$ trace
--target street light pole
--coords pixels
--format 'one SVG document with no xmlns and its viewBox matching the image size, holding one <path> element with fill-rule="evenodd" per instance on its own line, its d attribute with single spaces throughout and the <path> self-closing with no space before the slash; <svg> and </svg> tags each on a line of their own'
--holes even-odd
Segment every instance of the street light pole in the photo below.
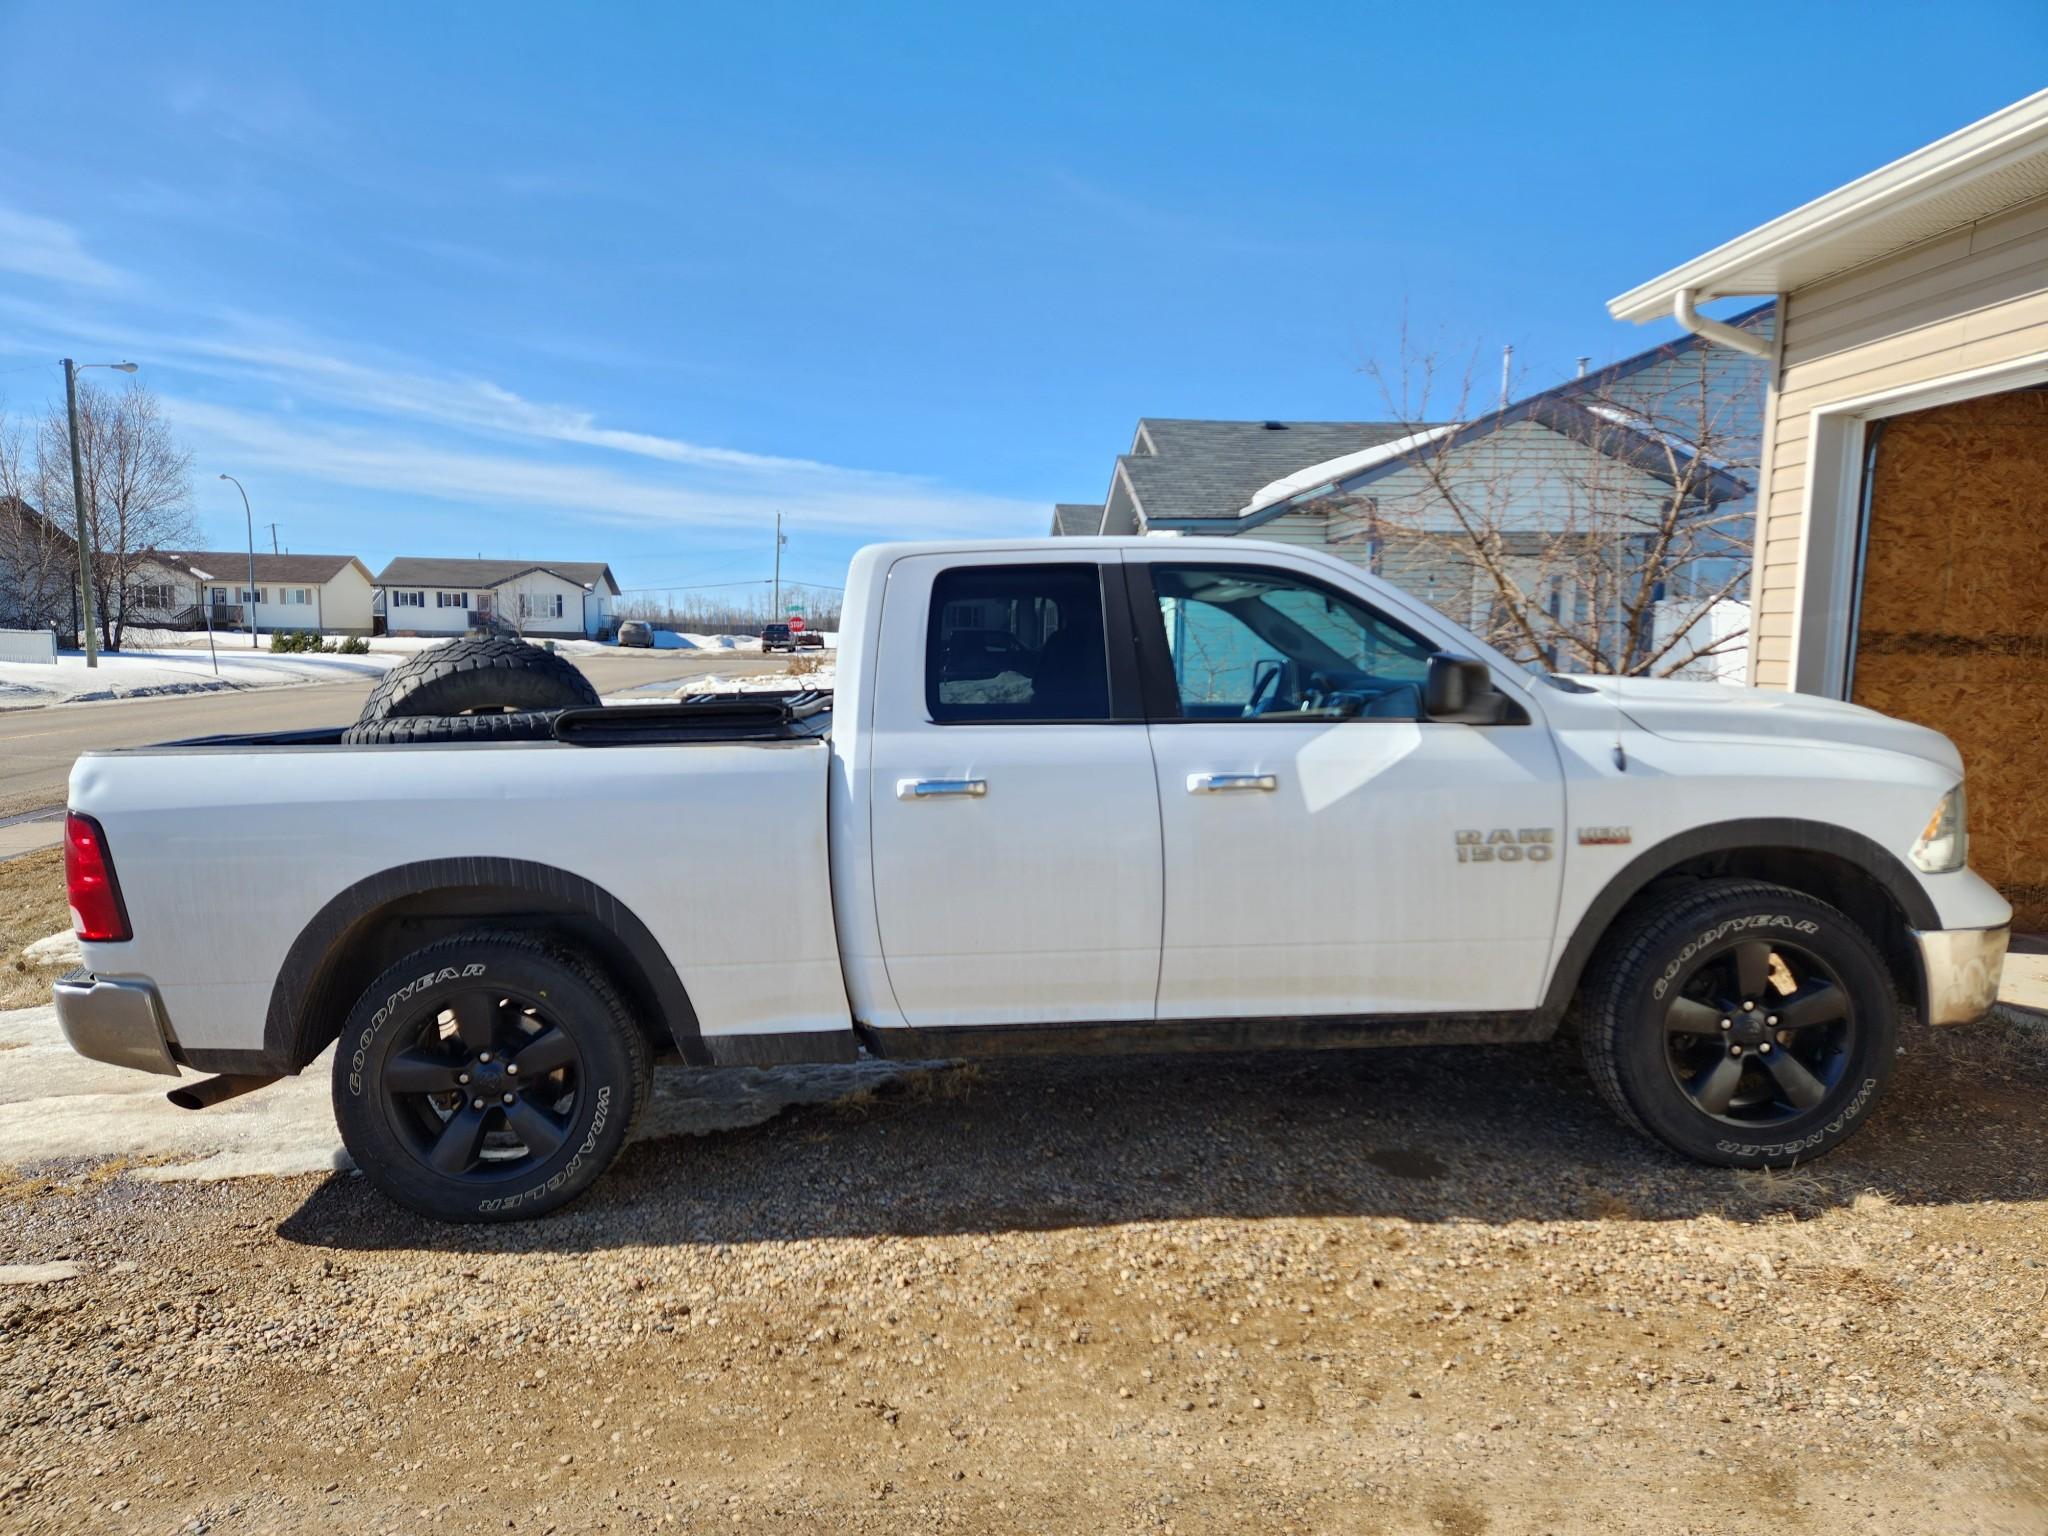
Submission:
<svg viewBox="0 0 2048 1536">
<path fill-rule="evenodd" d="M 258 648 L 257 634 L 256 601 L 258 594 L 256 585 L 253 544 L 253 518 L 245 488 L 237 478 L 222 472 L 218 478 L 233 483 L 241 494 L 245 507 L 245 524 L 248 542 L 248 598 L 251 642 L 252 649 Z"/>
<path fill-rule="evenodd" d="M 67 413 L 74 496 L 74 520 L 79 561 L 82 611 L 81 626 L 88 668 L 97 668 L 98 647 L 93 618 L 94 598 L 92 578 L 93 551 L 85 500 L 81 449 L 79 439 L 75 374 L 82 367 L 105 367 L 131 374 L 138 369 L 132 361 L 113 364 L 77 364 L 70 358 L 61 359 L 65 377 L 67 396 Z"/>
</svg>

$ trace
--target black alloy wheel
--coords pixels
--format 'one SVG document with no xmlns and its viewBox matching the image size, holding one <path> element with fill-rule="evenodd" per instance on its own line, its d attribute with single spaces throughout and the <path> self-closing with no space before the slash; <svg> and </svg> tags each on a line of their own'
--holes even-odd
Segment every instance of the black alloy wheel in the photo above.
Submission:
<svg viewBox="0 0 2048 1536">
<path fill-rule="evenodd" d="M 1676 989 L 1664 1014 L 1668 1067 L 1679 1087 L 1702 1113 L 1741 1126 L 1768 1125 L 1794 1118 L 1820 1105 L 1841 1081 L 1857 1040 L 1857 1014 L 1848 989 L 1820 956 L 1784 939 L 1748 938 L 1698 964 Z"/>
<path fill-rule="evenodd" d="M 559 1151 L 574 1124 L 583 1057 L 573 1037 L 550 1018 L 541 999 L 499 989 L 478 987 L 436 999 L 437 1007 L 422 1010 L 408 1025 L 410 1043 L 387 1059 L 380 1079 L 385 1110 L 395 1134 L 423 1165 L 437 1174 L 491 1180 L 516 1176 Z"/>
</svg>

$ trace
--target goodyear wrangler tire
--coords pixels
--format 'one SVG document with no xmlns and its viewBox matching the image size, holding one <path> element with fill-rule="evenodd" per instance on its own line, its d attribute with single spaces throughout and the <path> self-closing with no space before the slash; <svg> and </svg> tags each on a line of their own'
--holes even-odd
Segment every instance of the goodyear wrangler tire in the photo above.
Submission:
<svg viewBox="0 0 2048 1536">
<path fill-rule="evenodd" d="M 519 933 L 478 931 L 428 945 L 394 964 L 366 989 L 349 1016 L 336 1051 L 332 1094 L 343 1140 L 358 1167 L 387 1197 L 419 1214 L 456 1223 L 516 1220 L 555 1210 L 584 1191 L 613 1160 L 648 1093 L 649 1046 L 608 979 L 582 957 Z"/>
<path fill-rule="evenodd" d="M 499 711 L 534 711 L 593 706 L 601 702 L 595 687 L 565 658 L 510 636 L 454 640 L 419 653 L 389 670 L 373 690 L 358 717 L 359 725 L 399 717 L 450 716 Z"/>
<path fill-rule="evenodd" d="M 1787 888 L 1757 881 L 1717 880 L 1676 887 L 1638 907 L 1609 938 L 1585 979 L 1578 1006 L 1580 1040 L 1596 1089 L 1626 1123 L 1693 1159 L 1726 1166 L 1785 1168 L 1821 1156 L 1867 1120 L 1893 1072 L 1899 1007 L 1889 971 L 1871 938 L 1832 906 Z"/>
</svg>

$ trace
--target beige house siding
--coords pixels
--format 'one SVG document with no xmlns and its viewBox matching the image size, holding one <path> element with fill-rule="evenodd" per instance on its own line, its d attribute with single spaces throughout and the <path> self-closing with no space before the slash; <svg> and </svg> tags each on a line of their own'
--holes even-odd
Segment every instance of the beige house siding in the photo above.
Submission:
<svg viewBox="0 0 2048 1536">
<path fill-rule="evenodd" d="M 2048 353 L 2048 199 L 2037 200 L 1783 297 L 1783 356 L 1767 409 L 1769 471 L 1755 587 L 1757 638 L 1753 681 L 1759 686 L 1790 687 L 1808 472 L 1810 413 L 1818 408 Z"/>
</svg>

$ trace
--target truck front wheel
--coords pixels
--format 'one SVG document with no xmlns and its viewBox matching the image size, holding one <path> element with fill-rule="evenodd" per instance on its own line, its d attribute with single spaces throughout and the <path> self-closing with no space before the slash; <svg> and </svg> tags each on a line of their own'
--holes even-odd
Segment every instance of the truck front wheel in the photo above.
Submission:
<svg viewBox="0 0 2048 1536">
<path fill-rule="evenodd" d="M 1713 880 L 1674 888 L 1644 901 L 1611 933 L 1585 979 L 1579 999 L 1579 1033 L 1592 1079 L 1605 1101 L 1630 1125 L 1693 1159 L 1727 1166 L 1784 1168 L 1813 1159 L 1840 1143 L 1867 1119 L 1891 1075 L 1896 1050 L 1897 999 L 1889 972 L 1871 939 L 1837 909 L 1786 887 L 1746 880 Z"/>
<path fill-rule="evenodd" d="M 342 1139 L 359 1168 L 387 1197 L 420 1214 L 447 1221 L 503 1221 L 535 1216 L 563 1205 L 586 1189 L 613 1160 L 648 1093 L 649 1046 L 608 979 L 582 958 L 526 934 L 480 930 L 425 946 L 393 965 L 366 989 L 350 1014 L 334 1058 L 333 1096 Z"/>
</svg>

